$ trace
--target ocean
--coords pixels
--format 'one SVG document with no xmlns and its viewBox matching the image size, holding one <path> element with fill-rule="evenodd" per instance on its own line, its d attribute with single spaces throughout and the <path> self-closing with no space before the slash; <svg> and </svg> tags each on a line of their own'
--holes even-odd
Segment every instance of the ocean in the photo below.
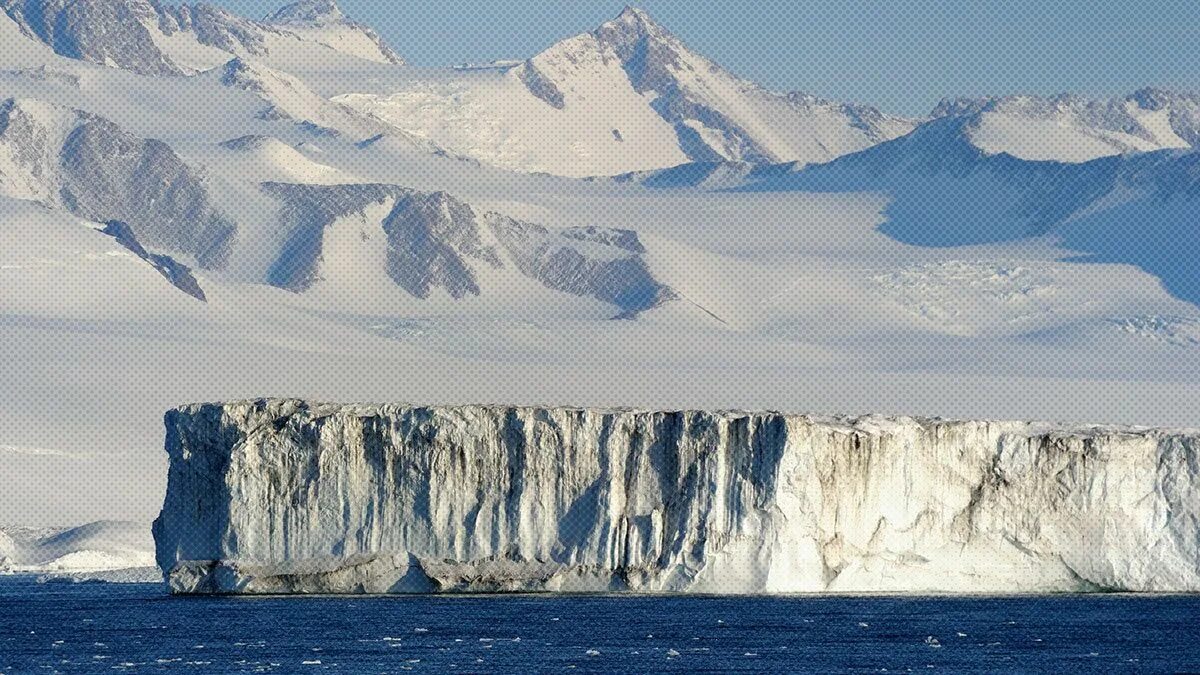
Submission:
<svg viewBox="0 0 1200 675">
<path fill-rule="evenodd" d="M 155 584 L 40 583 L 29 577 L 0 577 L 0 673 L 181 672 L 561 672 L 1048 672 L 1200 672 L 1200 597 L 1095 594 L 1030 597 L 809 597 L 584 596 L 172 597 Z"/>
</svg>

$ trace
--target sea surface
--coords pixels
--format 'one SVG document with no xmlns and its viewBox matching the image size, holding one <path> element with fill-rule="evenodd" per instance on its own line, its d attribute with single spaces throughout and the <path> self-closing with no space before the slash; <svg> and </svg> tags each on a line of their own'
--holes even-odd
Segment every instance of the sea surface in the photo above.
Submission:
<svg viewBox="0 0 1200 675">
<path fill-rule="evenodd" d="M 981 598 L 845 597 L 516 596 L 422 597 L 257 597 L 176 598 L 166 595 L 161 586 L 144 584 L 39 583 L 29 578 L 0 578 L 0 673 L 113 672 L 504 672 L 824 672 L 849 670 L 863 672 L 1165 672 L 1200 671 L 1200 597 L 1109 595 Z"/>
</svg>

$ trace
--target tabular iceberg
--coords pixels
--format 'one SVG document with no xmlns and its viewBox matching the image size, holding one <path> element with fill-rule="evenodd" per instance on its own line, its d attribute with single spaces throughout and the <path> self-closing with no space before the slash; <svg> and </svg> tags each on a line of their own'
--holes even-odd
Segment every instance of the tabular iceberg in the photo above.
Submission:
<svg viewBox="0 0 1200 675">
<path fill-rule="evenodd" d="M 290 399 L 187 406 L 166 414 L 170 476 L 163 511 L 154 526 L 158 561 L 174 593 L 364 593 L 547 591 L 755 593 L 826 592 L 911 592 L 1200 591 L 1200 432 L 1107 427 L 1065 429 L 1028 423 L 867 417 L 854 419 L 739 412 L 665 412 L 488 406 L 438 407 L 327 405 Z"/>
</svg>

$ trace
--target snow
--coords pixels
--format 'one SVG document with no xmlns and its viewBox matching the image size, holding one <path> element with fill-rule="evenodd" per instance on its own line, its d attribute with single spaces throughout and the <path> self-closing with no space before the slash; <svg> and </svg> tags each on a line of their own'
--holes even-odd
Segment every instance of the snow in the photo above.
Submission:
<svg viewBox="0 0 1200 675">
<path fill-rule="evenodd" d="M 355 178 L 331 166 L 322 164 L 306 155 L 299 149 L 285 143 L 277 138 L 262 136 L 248 136 L 228 141 L 221 145 L 227 153 L 216 153 L 207 160 L 208 167 L 215 172 L 229 174 L 247 170 L 264 182 L 275 182 L 329 184 L 357 182 Z"/>
<path fill-rule="evenodd" d="M 578 176 L 610 174 L 676 165 L 687 161 L 687 156 L 679 149 L 674 130 L 650 108 L 650 99 L 630 89 L 627 76 L 617 63 L 597 59 L 579 65 L 580 76 L 567 93 L 572 105 L 560 111 L 529 93 L 513 71 L 458 73 L 446 82 L 418 82 L 412 88 L 382 96 L 348 92 L 332 100 L 373 115 L 405 131 L 429 140 L 454 152 L 508 169 Z M 624 141 L 616 141 L 612 130 L 619 130 Z"/>
<path fill-rule="evenodd" d="M 377 39 L 365 33 L 354 25 L 348 24 L 330 24 L 314 26 L 287 25 L 286 31 L 294 36 L 293 41 L 301 43 L 312 43 L 326 47 L 335 52 L 367 61 L 379 63 L 394 63 L 394 56 L 382 49 Z M 296 45 L 288 45 L 283 37 L 270 36 L 268 43 L 274 43 L 270 51 L 287 52 L 289 46 L 295 49 Z M 319 58 L 319 53 L 314 53 L 313 58 Z"/>
<path fill-rule="evenodd" d="M 1034 161 L 1053 160 L 1069 162 L 1082 162 L 1101 157 L 1121 153 L 1122 147 L 1148 149 L 1152 146 L 1127 135 L 1110 134 L 1100 135 L 1057 120 L 1034 120 L 1014 118 L 987 112 L 970 135 L 971 140 L 984 151 L 993 154 L 1006 152 L 1020 158 Z"/>
<path fill-rule="evenodd" d="M 525 61 L 482 70 L 431 70 L 376 63 L 282 37 L 263 55 L 242 57 L 247 90 L 221 82 L 228 59 L 195 76 L 151 77 L 63 57 L 25 36 L 0 12 L 0 87 L 31 115 L 46 144 L 0 142 L 0 379 L 0 391 L 0 522 L 79 523 L 106 517 L 146 521 L 159 509 L 165 482 L 161 412 L 185 402 L 275 395 L 334 400 L 409 400 L 428 403 L 496 402 L 719 409 L 744 408 L 1191 426 L 1200 403 L 1200 365 L 1192 357 L 1200 294 L 1193 279 L 1195 201 L 1183 198 L 1190 155 L 1136 155 L 1113 160 L 1112 174 L 1087 164 L 1043 166 L 979 152 L 964 135 L 938 135 L 936 125 L 823 166 L 842 172 L 852 160 L 874 178 L 722 191 L 761 178 L 750 163 L 710 164 L 715 180 L 692 189 L 649 189 L 638 181 L 584 181 L 498 169 L 493 163 L 580 175 L 675 164 L 687 158 L 674 127 L 649 107 L 658 91 L 639 92 L 621 68 L 586 59 L 560 80 L 564 109 L 534 95 L 517 74 Z M 225 266 L 195 270 L 208 302 L 198 302 L 99 230 L 114 213 L 70 214 L 59 199 L 62 139 L 83 114 L 103 116 L 129 138 L 161 140 L 194 175 L 195 193 L 237 228 Z M 477 215 L 468 231 L 496 253 L 500 267 L 457 250 L 480 291 L 455 299 L 439 284 L 418 298 L 387 275 L 389 200 L 336 217 L 320 232 L 320 281 L 301 293 L 264 284 L 299 221 L 282 219 L 285 202 L 259 188 L 262 181 L 329 186 L 379 185 L 431 194 L 444 191 Z M 654 281 L 679 298 L 618 322 L 622 309 L 594 293 L 573 294 L 576 266 L 544 283 L 519 269 L 530 249 L 508 250 L 489 224 L 492 212 L 546 229 L 530 241 L 568 244 L 594 262 L 627 255 L 562 236 L 573 227 L 634 231 L 646 252 L 637 255 Z M 802 96 L 776 97 L 692 66 L 673 72 L 695 100 L 721 106 L 764 147 L 803 149 L 800 126 L 829 130 L 832 154 L 853 150 L 868 136 L 841 137 L 841 123 L 864 113 Z M 330 101 L 345 94 L 377 102 L 396 96 L 401 114 L 373 118 Z M 1159 94 L 1143 97 L 1138 113 L 1160 143 L 1174 142 L 1166 134 Z M 1048 234 L 1037 234 L 1022 207 L 1063 204 Z M 190 259 L 183 240 L 156 245 L 139 238 L 149 252 Z M 154 161 L 134 186 L 164 181 L 166 162 Z M 799 127 L 763 122 L 785 101 Z M 722 148 L 730 130 L 688 123 Z M 419 142 L 389 124 L 411 122 L 434 142 Z M 769 170 L 782 182 L 814 175 L 788 166 Z M 904 121 L 884 120 L 882 138 L 903 132 Z M 288 110 L 291 120 L 259 115 L 271 104 Z M 316 134 L 304 121 L 335 129 L 338 135 Z M 930 179 L 927 167 L 950 167 Z"/>
<path fill-rule="evenodd" d="M 639 11 L 625 13 L 594 31 L 563 40 L 522 64 L 444 73 L 416 73 L 384 92 L 350 90 L 345 82 L 333 99 L 373 115 L 461 155 L 509 169 L 577 177 L 611 175 L 676 166 L 691 159 L 712 158 L 812 162 L 825 161 L 910 131 L 911 121 L 881 116 L 869 132 L 862 129 L 860 111 L 817 99 L 776 94 L 739 79 L 695 53 Z M 650 86 L 633 80 L 640 67 L 638 51 L 627 52 L 625 40 L 649 41 L 665 61 L 645 67 L 664 67 L 670 75 Z M 698 147 L 686 140 L 681 128 L 688 128 L 704 141 Z M 708 111 L 703 113 L 676 113 L 673 109 Z"/>
<path fill-rule="evenodd" d="M 147 30 L 156 47 L 172 62 L 192 74 L 209 70 L 217 67 L 230 60 L 230 52 L 201 43 L 189 32 L 180 31 L 165 35 L 156 25 L 147 25 Z"/>
<path fill-rule="evenodd" d="M 363 62 L 398 65 L 403 62 L 372 29 L 349 19 L 335 6 L 328 11 L 315 13 L 289 12 L 291 5 L 264 22 L 250 21 L 209 5 L 161 5 L 140 0 L 112 0 L 108 11 L 49 4 L 6 8 L 0 33 L 13 34 L 23 22 L 26 34 L 39 39 L 63 55 L 114 68 L 123 68 L 146 75 L 186 75 L 208 70 L 234 57 L 256 56 L 291 63 L 334 61 L 345 63 Z M 18 43 L 32 42 L 24 36 L 17 38 Z"/>
<path fill-rule="evenodd" d="M 990 154 L 1006 153 L 1025 160 L 1079 163 L 1113 155 L 1169 149 L 1188 149 L 1192 144 L 1180 134 L 1196 139 L 1196 97 L 1144 90 L 1123 98 L 1104 101 L 1065 95 L 1051 98 L 1016 96 L 977 102 L 957 103 L 966 108 L 966 117 L 971 120 L 968 136 L 977 147 Z M 943 110 L 949 110 L 956 103 L 943 103 Z"/>
<path fill-rule="evenodd" d="M 148 525 L 141 523 L 101 521 L 74 528 L 54 528 L 0 527 L 0 574 L 39 574 L 48 579 L 65 578 L 75 580 L 98 578 L 119 581 L 146 581 L 148 568 L 154 568 L 153 543 Z"/>
<path fill-rule="evenodd" d="M 334 405 L 278 400 L 188 406 L 167 415 L 170 474 L 166 500 L 154 528 L 159 563 L 175 593 L 314 593 L 580 591 L 696 592 L 701 593 L 895 592 L 1014 593 L 1107 590 L 1170 592 L 1200 591 L 1194 494 L 1200 477 L 1194 462 L 1200 431 L 886 418 L 826 418 L 770 413 L 669 412 L 490 406 L 433 407 Z"/>
</svg>

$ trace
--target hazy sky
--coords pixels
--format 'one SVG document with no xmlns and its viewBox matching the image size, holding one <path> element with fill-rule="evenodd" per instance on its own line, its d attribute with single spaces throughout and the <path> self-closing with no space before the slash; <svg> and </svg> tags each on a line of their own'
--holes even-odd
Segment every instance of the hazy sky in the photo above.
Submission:
<svg viewBox="0 0 1200 675">
<path fill-rule="evenodd" d="M 1070 91 L 1108 96 L 1151 85 L 1188 89 L 1200 89 L 1200 4 L 1190 0 L 1127 2 L 1084 0 L 1011 0 L 1007 2 L 894 0 L 886 2 L 784 0 L 772 2 L 677 0 L 644 0 L 638 4 L 695 49 L 738 74 L 777 90 L 799 90 L 827 97 L 874 104 L 896 113 L 927 113 L 942 96 Z M 416 65 L 442 65 L 528 57 L 559 39 L 591 29 L 620 12 L 623 0 L 572 2 L 565 0 L 446 0 L 418 3 L 373 0 L 340 0 L 346 13 L 377 28 L 400 54 Z M 286 0 L 215 0 L 218 4 L 257 18 L 282 5 Z"/>
</svg>

